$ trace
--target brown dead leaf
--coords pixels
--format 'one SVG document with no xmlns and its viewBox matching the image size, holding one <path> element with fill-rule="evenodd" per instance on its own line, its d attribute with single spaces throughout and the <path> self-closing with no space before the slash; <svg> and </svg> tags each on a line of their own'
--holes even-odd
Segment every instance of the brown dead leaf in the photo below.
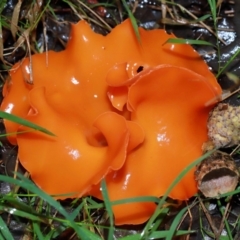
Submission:
<svg viewBox="0 0 240 240">
<path fill-rule="evenodd" d="M 15 7 L 13 13 L 11 21 L 11 26 L 10 28 L 13 38 L 16 39 L 16 35 L 18 28 L 18 24 L 20 12 L 21 7 L 22 3 L 22 0 L 18 0 L 18 2 Z"/>
</svg>

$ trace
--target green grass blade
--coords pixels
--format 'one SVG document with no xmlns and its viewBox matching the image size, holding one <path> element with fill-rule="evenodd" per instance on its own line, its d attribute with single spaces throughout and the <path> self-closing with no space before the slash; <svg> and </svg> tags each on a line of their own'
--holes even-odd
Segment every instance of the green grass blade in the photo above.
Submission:
<svg viewBox="0 0 240 240">
<path fill-rule="evenodd" d="M 6 5 L 7 1 L 8 0 L 2 0 L 0 3 L 0 12 L 1 14 L 4 9 Z"/>
<path fill-rule="evenodd" d="M 0 175 L 0 181 L 7 182 L 21 187 L 33 193 L 34 193 L 47 202 L 53 207 L 61 214 L 65 217 L 65 219 L 69 221 L 69 226 L 73 228 L 78 236 L 82 239 L 84 240 L 88 240 L 89 239 L 89 235 L 93 234 L 88 230 L 80 226 L 79 226 L 69 218 L 69 215 L 59 202 L 58 202 L 49 195 L 44 192 L 35 185 L 35 184 L 25 177 L 18 173 L 17 174 L 18 178 L 20 178 L 20 180 L 12 178 L 8 176 Z M 94 238 L 95 236 L 96 235 L 92 236 L 94 240 L 98 240 L 100 238 Z"/>
<path fill-rule="evenodd" d="M 166 240 L 172 240 L 175 234 L 177 228 L 182 218 L 182 217 L 187 210 L 188 209 L 188 205 L 187 207 L 183 208 L 177 215 L 174 219 L 169 230 L 169 233 L 167 237 L 166 236 Z"/>
<path fill-rule="evenodd" d="M 109 216 L 110 227 L 108 233 L 108 240 L 112 240 L 114 233 L 114 217 L 113 215 L 111 203 L 109 197 L 107 190 L 107 187 L 105 179 L 104 178 L 101 182 L 101 184 L 102 194 L 105 206 Z"/>
<path fill-rule="evenodd" d="M 42 231 L 41 231 L 39 223 L 35 221 L 33 221 L 33 231 L 36 236 L 38 240 L 46 240 L 46 239 L 42 233 Z"/>
<path fill-rule="evenodd" d="M 141 202 L 153 202 L 158 204 L 160 200 L 159 198 L 151 196 L 144 196 L 140 197 L 137 197 L 129 198 L 118 200 L 112 201 L 111 203 L 112 207 L 114 205 L 126 204 L 128 203 Z M 92 209 L 96 209 L 103 208 L 105 204 L 101 203 L 94 202 L 90 200 L 90 203 L 92 205 L 87 208 Z"/>
<path fill-rule="evenodd" d="M 131 22 L 133 28 L 136 36 L 138 40 L 139 43 L 141 43 L 141 39 L 137 23 L 136 19 L 131 11 L 128 6 L 125 0 L 122 0 L 122 3 L 124 7 L 127 12 Z"/>
<path fill-rule="evenodd" d="M 130 235 L 117 239 L 120 240 L 137 240 L 141 239 L 141 234 L 133 234 L 135 235 Z"/>
<path fill-rule="evenodd" d="M 20 124 L 38 131 L 42 132 L 51 136 L 55 136 L 56 135 L 46 129 L 33 123 L 29 121 L 12 114 L 6 113 L 8 112 L 0 111 L 0 118 L 6 119 L 13 122 Z"/>
<path fill-rule="evenodd" d="M 240 193 L 240 189 L 239 186 L 236 190 L 222 194 L 218 197 L 220 198 L 231 197 L 232 196 Z"/>
<path fill-rule="evenodd" d="M 225 216 L 224 221 L 225 227 L 228 235 L 228 239 L 231 240 L 233 240 L 232 235 L 232 233 L 227 219 L 226 218 Z M 222 215 L 222 217 L 224 216 L 225 208 L 226 207 L 223 207 L 221 202 L 218 198 L 217 203 L 218 207 Z"/>
<path fill-rule="evenodd" d="M 132 203 L 137 202 L 152 202 L 159 203 L 160 199 L 159 201 L 159 198 L 151 196 L 143 196 L 141 197 L 137 197 L 129 198 L 113 201 L 111 203 L 112 205 L 116 205 L 129 203 L 134 202 Z"/>
<path fill-rule="evenodd" d="M 1 238 L 3 239 L 5 238 L 7 240 L 14 240 L 14 239 L 8 228 L 6 224 L 3 220 L 1 216 L 0 217 L 0 221 L 1 231 L 0 231 L 4 238 Z"/>
<path fill-rule="evenodd" d="M 199 22 L 204 21 L 210 17 L 212 16 L 209 14 L 207 14 L 203 16 L 198 18 L 198 19 L 190 21 L 191 23 L 195 23 Z"/>
<path fill-rule="evenodd" d="M 208 0 L 208 1 L 210 8 L 212 16 L 214 23 L 215 26 L 217 19 L 217 11 L 216 0 Z"/>
<path fill-rule="evenodd" d="M 45 236 L 45 240 L 50 240 L 54 239 L 53 235 L 54 236 L 56 230 L 54 229 L 50 230 L 50 232 Z"/>
<path fill-rule="evenodd" d="M 152 226 L 151 229 L 152 232 L 157 231 L 162 223 L 166 218 L 168 214 L 169 212 L 170 214 L 170 208 L 168 207 L 164 207 L 166 208 L 162 208 L 161 211 L 160 215 L 159 216 L 155 221 Z"/>
<path fill-rule="evenodd" d="M 29 219 L 33 221 L 45 223 L 49 223 L 48 222 L 47 216 L 44 216 L 45 218 L 42 217 L 34 214 L 30 213 L 14 208 L 0 205 L 0 210 L 6 212 L 10 213 L 11 214 L 16 216 L 25 218 Z"/>
<path fill-rule="evenodd" d="M 23 210 L 24 211 L 29 213 L 33 213 L 33 209 L 30 206 L 23 202 L 18 200 L 15 196 L 11 194 L 9 194 L 1 196 L 1 202 L 5 202 L 11 207 Z M 36 210 L 35 212 L 34 210 L 34 214 L 37 214 Z"/>
<path fill-rule="evenodd" d="M 166 238 L 169 234 L 169 230 L 167 231 L 156 231 L 150 234 L 149 239 L 153 239 Z M 194 233 L 197 231 L 191 230 L 178 230 L 177 232 L 176 230 L 174 237 L 185 235 Z"/>
<path fill-rule="evenodd" d="M 154 239 L 158 240 L 156 239 L 165 239 L 169 234 L 169 230 L 165 230 L 161 231 L 156 231 L 152 233 L 151 234 L 148 239 L 154 240 Z M 141 234 L 133 234 L 135 235 L 130 235 L 117 239 L 120 240 L 137 240 L 141 239 Z M 178 236 L 186 235 L 189 234 L 197 232 L 195 231 L 179 230 L 180 231 L 176 231 L 175 237 Z"/>
<path fill-rule="evenodd" d="M 164 45 L 168 43 L 179 44 L 183 44 L 198 45 L 206 45 L 215 47 L 215 45 L 209 42 L 202 40 L 186 39 L 170 38 L 164 43 L 162 44 Z"/>
<path fill-rule="evenodd" d="M 232 56 L 218 72 L 216 76 L 217 79 L 226 69 L 232 62 L 240 53 L 240 49 L 239 49 L 235 52 L 236 53 L 232 55 Z"/>
<path fill-rule="evenodd" d="M 84 202 L 81 202 L 77 208 L 75 208 L 73 212 L 69 214 L 69 220 L 70 218 L 73 222 L 75 219 L 78 215 L 82 208 L 83 208 Z"/>
</svg>

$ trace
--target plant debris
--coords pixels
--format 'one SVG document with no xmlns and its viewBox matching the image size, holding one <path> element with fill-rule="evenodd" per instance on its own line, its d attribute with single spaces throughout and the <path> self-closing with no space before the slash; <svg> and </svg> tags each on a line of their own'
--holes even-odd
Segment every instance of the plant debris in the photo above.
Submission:
<svg viewBox="0 0 240 240">
<path fill-rule="evenodd" d="M 195 176 L 199 189 L 203 194 L 206 197 L 214 198 L 226 193 L 230 192 L 234 190 L 238 184 L 239 178 L 239 172 L 237 168 L 236 164 L 233 158 L 228 154 L 221 152 L 215 152 L 209 157 L 205 159 L 196 167 Z"/>
</svg>

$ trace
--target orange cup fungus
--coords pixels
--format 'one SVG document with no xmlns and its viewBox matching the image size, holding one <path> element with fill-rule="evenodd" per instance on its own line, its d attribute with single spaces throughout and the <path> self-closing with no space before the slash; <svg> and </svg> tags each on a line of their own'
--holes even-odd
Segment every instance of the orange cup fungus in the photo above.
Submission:
<svg viewBox="0 0 240 240">
<path fill-rule="evenodd" d="M 114 28 L 107 36 L 94 33 L 85 21 L 73 24 L 70 39 L 65 50 L 61 52 L 48 52 L 34 55 L 14 65 L 10 73 L 10 78 L 5 84 L 3 92 L 4 98 L 1 107 L 3 111 L 14 114 L 46 128 L 57 136 L 50 136 L 38 131 L 30 131 L 9 136 L 9 142 L 19 145 L 19 158 L 21 163 L 31 175 L 34 182 L 43 190 L 59 199 L 78 197 L 85 195 L 91 195 L 101 199 L 100 181 L 105 177 L 110 201 L 143 196 L 162 196 L 172 182 L 185 167 L 201 155 L 202 144 L 207 140 L 207 121 L 209 113 L 221 95 L 221 88 L 206 64 L 190 45 L 182 44 L 163 44 L 170 38 L 176 37 L 159 29 L 149 31 L 139 28 L 140 39 L 139 43 L 129 19 Z M 138 202 L 112 206 L 116 224 L 139 224 L 145 222 L 151 215 L 157 206 L 153 203 Z M 194 170 L 191 170 L 172 191 L 168 197 L 185 201 L 198 191 L 194 179 Z M 9 121 L 3 120 L 8 133 L 29 130 L 28 128 Z"/>
</svg>

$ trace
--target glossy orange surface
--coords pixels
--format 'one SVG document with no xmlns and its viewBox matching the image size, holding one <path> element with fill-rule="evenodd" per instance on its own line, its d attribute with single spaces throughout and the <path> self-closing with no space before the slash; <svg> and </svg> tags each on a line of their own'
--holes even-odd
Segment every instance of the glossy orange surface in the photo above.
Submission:
<svg viewBox="0 0 240 240">
<path fill-rule="evenodd" d="M 187 69 L 170 65 L 161 65 L 146 71 L 135 78 L 135 82 L 129 87 L 128 102 L 128 108 L 132 111 L 131 120 L 138 123 L 145 131 L 145 139 L 143 144 L 128 154 L 127 159 L 123 167 L 119 170 L 109 174 L 106 178 L 109 196 L 112 201 L 129 198 L 145 196 L 162 196 L 170 185 L 185 167 L 202 155 L 201 149 L 203 142 L 207 141 L 207 129 L 206 124 L 209 112 L 212 106 L 208 106 L 208 101 L 215 98 L 216 93 L 209 82 L 206 78 Z M 137 224 L 145 222 L 154 211 L 156 206 L 154 203 L 144 203 L 140 202 L 115 206 L 113 207 L 117 224 Z M 197 191 L 196 184 L 193 177 L 194 169 L 192 169 L 171 192 L 169 197 L 180 200 L 186 200 L 193 196 Z M 96 187 L 89 193 L 101 199 L 100 187 Z"/>
<path fill-rule="evenodd" d="M 72 26 L 71 38 L 65 50 L 58 53 L 50 51 L 46 53 L 32 55 L 31 62 L 28 57 L 13 67 L 10 73 L 10 78 L 4 86 L 4 99 L 0 109 L 27 119 L 53 132 L 57 136 L 51 137 L 36 131 L 10 136 L 8 141 L 19 146 L 19 157 L 22 164 L 30 173 L 36 184 L 49 194 L 73 194 L 66 196 L 59 196 L 56 198 L 77 197 L 88 194 L 101 198 L 101 192 L 98 184 L 105 175 L 111 200 L 148 195 L 159 197 L 164 194 L 169 185 L 186 166 L 201 155 L 201 146 L 207 138 L 206 125 L 208 114 L 221 94 L 221 90 L 215 78 L 199 55 L 187 44 L 164 44 L 168 38 L 175 38 L 162 30 L 147 31 L 140 28 L 141 43 L 139 44 L 129 19 L 114 28 L 106 37 L 95 33 L 86 22 L 82 21 Z M 138 224 L 148 220 L 155 208 L 155 203 L 132 203 L 113 207 L 116 224 Z M 170 194 L 173 199 L 186 200 L 197 192 L 192 169 Z M 17 132 L 29 129 L 8 121 L 4 121 L 7 132 Z"/>
</svg>

